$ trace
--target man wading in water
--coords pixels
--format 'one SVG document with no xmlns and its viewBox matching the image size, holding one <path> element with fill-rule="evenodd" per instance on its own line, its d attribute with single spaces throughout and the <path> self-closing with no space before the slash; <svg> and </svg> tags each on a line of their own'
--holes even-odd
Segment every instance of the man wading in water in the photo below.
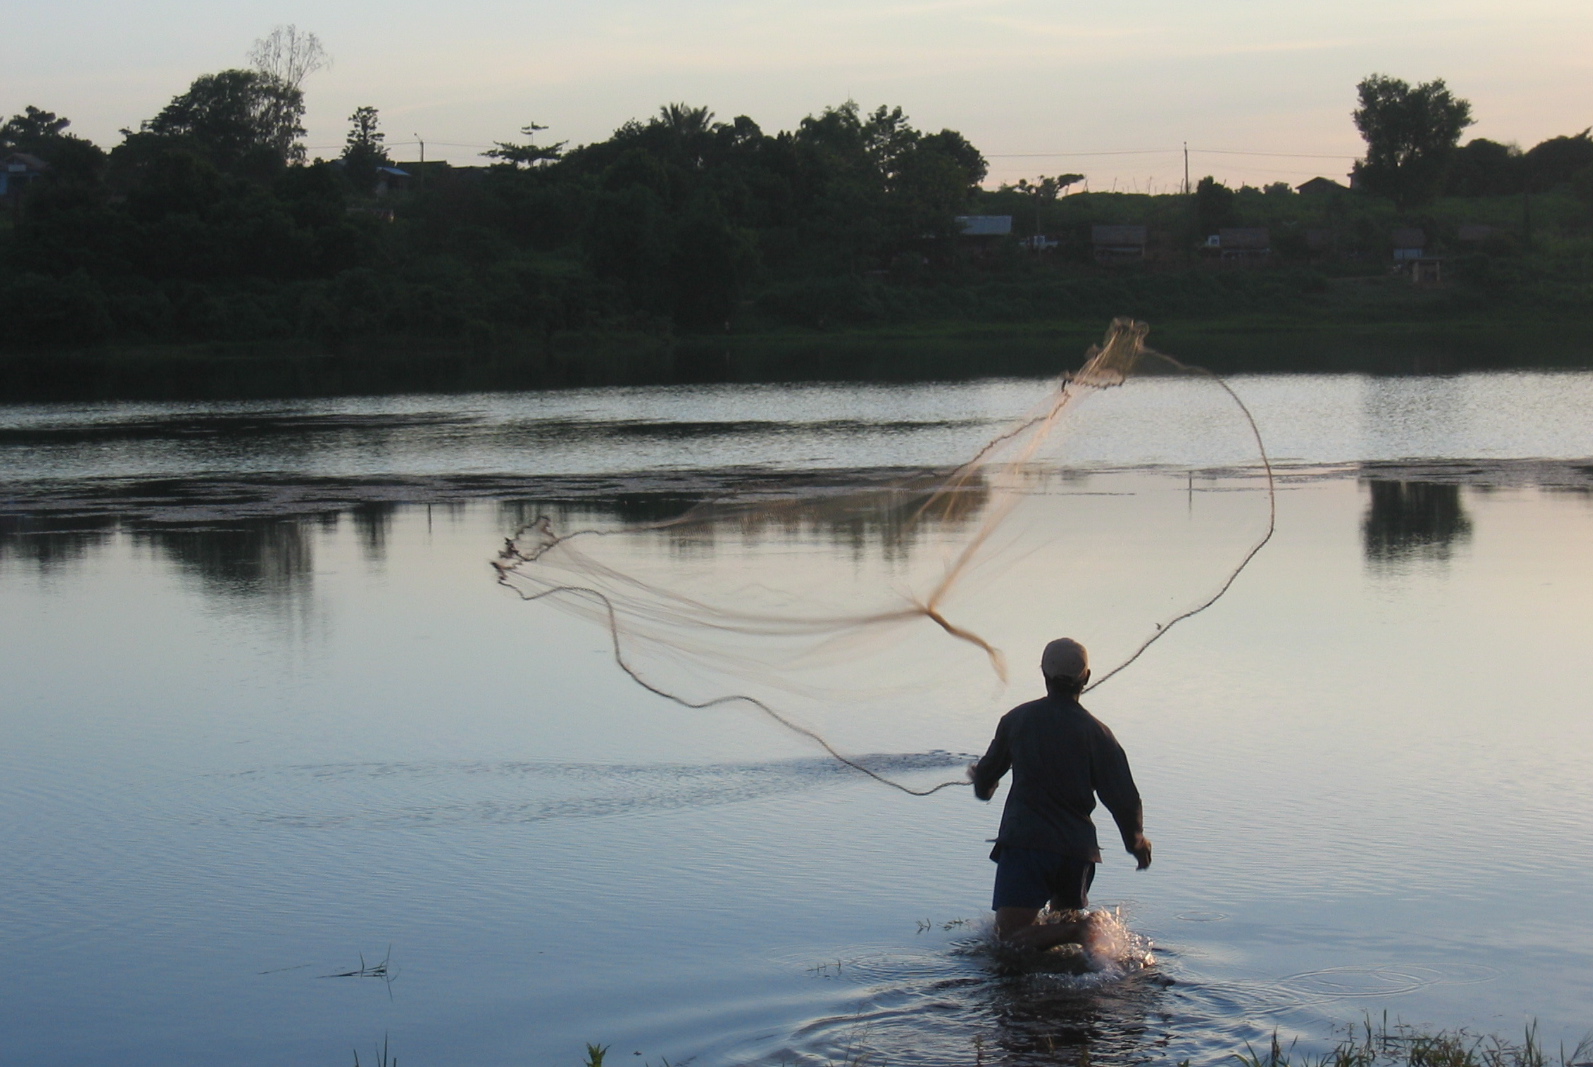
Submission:
<svg viewBox="0 0 1593 1067">
<path fill-rule="evenodd" d="M 1048 903 L 1054 912 L 1079 912 L 1087 906 L 1087 893 L 1101 858 L 1091 814 L 1097 793 L 1114 818 L 1127 851 L 1134 855 L 1141 871 L 1151 864 L 1151 842 L 1143 835 L 1141 802 L 1126 757 L 1110 730 L 1086 711 L 1077 700 L 1089 678 L 1087 653 L 1080 643 L 1064 637 L 1047 644 L 1040 663 L 1049 696 L 1017 706 L 1002 717 L 987 753 L 967 770 L 977 798 L 988 802 L 1002 776 L 1011 768 L 1013 777 L 991 859 L 998 863 L 992 904 L 998 937 L 1013 946 L 1038 950 L 1084 940 L 1089 929 L 1086 916 L 1074 914 L 1057 923 L 1035 923 L 1042 906 Z"/>
</svg>

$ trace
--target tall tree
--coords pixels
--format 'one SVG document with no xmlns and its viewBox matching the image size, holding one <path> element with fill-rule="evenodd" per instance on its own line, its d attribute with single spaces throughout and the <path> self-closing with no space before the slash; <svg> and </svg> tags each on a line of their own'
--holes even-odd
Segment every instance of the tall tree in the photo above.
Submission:
<svg viewBox="0 0 1593 1067">
<path fill-rule="evenodd" d="M 1198 181 L 1195 191 L 1195 203 L 1198 228 L 1203 235 L 1212 235 L 1222 228 L 1233 224 L 1236 193 L 1209 175 Z"/>
<path fill-rule="evenodd" d="M 275 139 L 280 145 L 284 160 L 302 162 L 306 153 L 297 139 L 304 131 L 298 127 L 302 116 L 302 83 L 307 76 L 332 64 L 332 58 L 314 33 L 300 30 L 293 24 L 276 26 L 267 36 L 256 40 L 246 56 L 253 70 L 287 90 L 265 99 L 265 121 L 276 131 Z"/>
<path fill-rule="evenodd" d="M 1462 132 L 1473 123 L 1469 102 L 1454 96 L 1441 78 L 1412 87 L 1402 80 L 1374 73 L 1357 84 L 1359 105 L 1352 116 L 1367 145 L 1366 158 L 1355 163 L 1355 176 L 1366 191 L 1391 198 L 1401 210 L 1427 201 L 1440 194 Z"/>
<path fill-rule="evenodd" d="M 274 79 L 295 90 L 299 89 L 307 76 L 332 65 L 332 58 L 314 33 L 300 30 L 293 24 L 275 26 L 268 36 L 255 40 L 246 57 L 254 70 Z"/>
<path fill-rule="evenodd" d="M 178 139 L 223 170 L 258 170 L 263 165 L 286 163 L 303 154 L 296 140 L 305 133 L 300 123 L 304 109 L 302 92 L 267 74 L 235 69 L 198 77 L 186 92 L 173 99 L 156 117 L 141 124 L 141 131 L 159 139 Z"/>
<path fill-rule="evenodd" d="M 361 106 L 349 118 L 350 128 L 342 155 L 346 175 L 355 188 L 363 192 L 369 192 L 377 177 L 376 169 L 389 163 L 384 141 L 386 136 L 379 130 L 379 117 L 377 109 L 371 106 Z"/>
<path fill-rule="evenodd" d="M 551 145 L 536 145 L 535 134 L 548 128 L 533 122 L 521 128 L 521 135 L 528 139 L 523 143 L 495 142 L 495 148 L 486 150 L 483 154 L 513 168 L 533 168 L 556 161 L 560 158 L 565 142 L 558 142 Z"/>
</svg>

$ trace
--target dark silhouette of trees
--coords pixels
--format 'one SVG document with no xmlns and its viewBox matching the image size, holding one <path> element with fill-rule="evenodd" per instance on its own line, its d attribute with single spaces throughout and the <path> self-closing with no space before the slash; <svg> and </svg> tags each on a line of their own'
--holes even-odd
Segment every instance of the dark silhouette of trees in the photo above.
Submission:
<svg viewBox="0 0 1593 1067">
<path fill-rule="evenodd" d="M 362 106 L 349 116 L 350 130 L 346 137 L 342 158 L 344 170 L 354 188 L 367 193 L 376 182 L 378 167 L 390 165 L 384 142 L 386 137 L 379 129 L 379 116 L 376 107 Z"/>
<path fill-rule="evenodd" d="M 1527 180 L 1533 192 L 1541 192 L 1569 182 L 1579 173 L 1593 166 L 1593 127 L 1571 136 L 1560 136 L 1543 141 L 1525 153 L 1523 161 Z"/>
<path fill-rule="evenodd" d="M 521 143 L 505 142 L 495 142 L 495 147 L 483 153 L 486 157 L 498 160 L 501 164 L 517 168 L 532 168 L 552 163 L 560 158 L 565 142 L 560 142 L 550 145 L 537 145 L 535 135 L 548 127 L 532 123 L 521 128 L 520 134 L 528 140 Z"/>
<path fill-rule="evenodd" d="M 0 150 L 29 152 L 37 155 L 41 149 L 64 136 L 64 131 L 70 124 L 70 120 L 29 105 L 22 114 L 15 115 L 0 127 Z"/>
<path fill-rule="evenodd" d="M 1209 175 L 1198 181 L 1195 191 L 1196 216 L 1199 233 L 1203 235 L 1212 235 L 1223 227 L 1233 225 L 1236 193 Z"/>
<path fill-rule="evenodd" d="M 375 107 L 355 109 L 340 160 L 295 161 L 303 97 L 297 85 L 316 65 L 286 43 L 283 61 L 260 57 L 255 68 L 204 75 L 106 155 L 70 132 L 68 120 L 33 106 L 0 125 L 0 148 L 34 154 L 50 166 L 15 192 L 14 225 L 0 230 L 0 347 L 301 339 L 334 348 L 391 345 L 393 338 L 548 345 L 560 331 L 638 331 L 656 336 L 750 328 L 829 327 L 963 317 L 990 321 L 1108 314 L 1203 315 L 1276 309 L 1328 285 L 1286 262 L 1307 259 L 1307 227 L 1325 227 L 1369 269 L 1377 269 L 1392 212 L 1370 197 L 1296 197 L 1285 185 L 1231 190 L 1208 175 L 1189 197 L 1058 196 L 1081 176 L 1044 176 L 984 193 L 985 157 L 956 130 L 920 131 L 897 106 L 864 110 L 851 101 L 813 113 L 789 130 L 768 133 L 747 115 L 722 121 L 708 108 L 677 101 L 581 147 L 541 143 L 536 122 L 489 151 L 490 167 L 438 167 L 375 210 L 367 197 L 388 154 Z M 1411 202 L 1445 150 L 1450 193 L 1471 196 L 1520 195 L 1528 178 L 1593 199 L 1593 132 L 1549 139 L 1526 153 L 1484 139 L 1453 148 L 1468 111 L 1438 83 L 1414 88 L 1376 77 L 1362 84 L 1369 149 L 1362 174 L 1387 157 L 1400 195 Z M 1161 235 L 1160 251 L 1233 225 L 1273 227 L 1280 270 L 1223 272 L 1101 269 L 1092 262 L 1089 225 L 1142 223 Z M 1499 241 L 1500 250 L 1471 255 L 1455 280 L 1482 291 L 1541 293 L 1565 302 L 1586 299 Z M 1045 259 L 1015 255 L 1009 242 L 965 240 L 954 218 L 982 208 L 1024 217 L 1061 238 L 1062 251 Z M 1439 111 L 1450 124 L 1402 154 L 1369 150 L 1406 113 Z M 1558 192 L 1538 212 L 1562 219 L 1581 209 Z"/>
<path fill-rule="evenodd" d="M 229 70 L 198 77 L 186 92 L 174 98 L 157 116 L 141 124 L 139 132 L 123 131 L 138 157 L 166 151 L 179 146 L 200 155 L 222 171 L 259 175 L 272 173 L 303 154 L 297 140 L 305 133 L 301 124 L 304 108 L 302 91 L 274 77 L 257 71 Z"/>
<path fill-rule="evenodd" d="M 1524 181 L 1523 154 L 1514 146 L 1478 138 L 1455 150 L 1444 190 L 1448 195 L 1473 197 L 1516 194 L 1521 191 Z"/>
<path fill-rule="evenodd" d="M 90 184 L 97 181 L 103 169 L 106 155 L 99 147 L 87 140 L 66 132 L 70 119 L 28 105 L 21 114 L 14 115 L 0 127 L 0 153 L 21 152 L 35 156 L 50 166 L 49 183 L 53 186 Z"/>
<path fill-rule="evenodd" d="M 1031 201 L 1034 213 L 1034 232 L 1037 236 L 1043 232 L 1042 213 L 1044 207 L 1054 202 L 1061 193 L 1071 186 L 1084 180 L 1083 174 L 1065 174 L 1053 176 L 1039 176 L 1033 183 L 1024 177 L 1013 184 L 1000 186 L 1002 191 L 1012 191 L 1022 194 Z"/>
<path fill-rule="evenodd" d="M 1402 80 L 1374 73 L 1357 84 L 1359 104 L 1352 116 L 1367 145 L 1366 158 L 1355 163 L 1355 173 L 1363 190 L 1392 199 L 1400 210 L 1434 199 L 1442 190 L 1460 135 L 1472 123 L 1470 103 L 1454 96 L 1441 78 L 1412 87 Z"/>
<path fill-rule="evenodd" d="M 263 102 L 264 123 L 275 132 L 285 159 L 295 162 L 303 162 L 304 150 L 296 139 L 304 132 L 297 128 L 303 113 L 301 91 L 304 78 L 331 65 L 332 58 L 314 33 L 300 30 L 293 24 L 276 26 L 268 35 L 255 41 L 247 56 L 252 69 L 285 91 L 267 96 Z"/>
</svg>

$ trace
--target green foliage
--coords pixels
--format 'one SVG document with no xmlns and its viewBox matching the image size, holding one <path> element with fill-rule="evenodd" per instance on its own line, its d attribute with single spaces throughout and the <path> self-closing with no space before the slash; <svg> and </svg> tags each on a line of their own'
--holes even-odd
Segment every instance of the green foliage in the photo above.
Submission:
<svg viewBox="0 0 1593 1067">
<path fill-rule="evenodd" d="M 354 188 L 361 191 L 370 191 L 376 183 L 378 167 L 390 164 L 384 142 L 386 137 L 379 129 L 379 114 L 376 108 L 362 105 L 349 116 L 350 130 L 346 137 L 342 158 L 345 174 Z"/>
<path fill-rule="evenodd" d="M 1234 224 L 1234 192 L 1208 175 L 1200 180 L 1195 189 L 1195 202 L 1198 231 L 1205 235 L 1215 234 L 1220 229 Z"/>
<path fill-rule="evenodd" d="M 511 167 L 526 168 L 541 166 L 555 161 L 561 156 L 564 142 L 540 146 L 535 143 L 535 134 L 548 128 L 532 123 L 521 128 L 521 135 L 529 139 L 523 143 L 495 142 L 495 147 L 486 151 L 484 155 Z"/>
<path fill-rule="evenodd" d="M 106 295 L 97 282 L 82 270 L 58 278 L 28 273 L 13 276 L 0 285 L 0 321 L 6 322 L 6 332 L 24 345 L 52 343 L 87 344 L 103 340 L 111 334 L 113 326 Z"/>
<path fill-rule="evenodd" d="M 50 145 L 63 137 L 65 128 L 70 125 L 70 120 L 28 105 L 22 114 L 15 115 L 0 127 L 0 151 L 20 151 L 38 155 Z"/>
<path fill-rule="evenodd" d="M 179 144 L 224 170 L 259 175 L 303 156 L 297 141 L 305 132 L 301 124 L 304 108 L 302 91 L 261 71 L 233 69 L 198 77 L 186 92 L 174 98 L 159 114 L 141 124 L 140 131 L 146 137 Z M 137 135 L 127 134 L 129 142 Z"/>
<path fill-rule="evenodd" d="M 1459 138 L 1464 129 L 1473 124 L 1469 102 L 1453 96 L 1441 78 L 1413 87 L 1403 80 L 1373 73 L 1358 84 L 1359 105 L 1352 116 L 1367 145 L 1366 158 L 1355 165 L 1355 172 L 1366 191 L 1390 198 L 1402 209 L 1426 203 L 1441 193 Z"/>
<path fill-rule="evenodd" d="M 1470 197 L 1518 194 L 1524 186 L 1525 174 L 1522 153 L 1513 146 L 1479 138 L 1472 140 L 1455 151 L 1446 184 L 1446 193 L 1451 196 Z"/>
<path fill-rule="evenodd" d="M 1535 191 L 1544 191 L 1570 182 L 1593 165 L 1593 127 L 1571 136 L 1560 136 L 1543 141 L 1527 152 L 1523 160 L 1529 186 Z"/>
<path fill-rule="evenodd" d="M 1476 195 L 1430 201 L 1417 214 L 1374 196 L 1300 197 L 1283 184 L 1229 189 L 1208 176 L 1191 197 L 1071 192 L 1081 175 L 1044 176 L 984 192 L 985 159 L 960 133 L 919 131 L 899 108 L 829 107 L 773 135 L 744 115 L 722 122 L 707 108 L 674 102 L 588 146 L 538 145 L 538 124 L 523 127 L 524 143 L 501 142 L 485 168 L 429 164 L 424 182 L 376 198 L 373 168 L 388 159 L 375 107 L 356 109 L 340 162 L 291 163 L 279 110 L 303 107 L 296 88 L 257 70 L 205 75 L 109 155 L 67 132 L 67 120 L 33 107 L 0 126 L 0 144 L 28 147 L 52 166 L 11 205 L 17 225 L 0 231 L 0 345 L 14 349 L 272 341 L 363 354 L 419 342 L 550 353 L 574 335 L 644 336 L 665 347 L 678 337 L 755 331 L 832 331 L 1103 320 L 1125 313 L 1161 321 L 1256 315 L 1388 314 L 1421 296 L 1423 314 L 1478 307 L 1593 312 L 1589 238 L 1593 185 L 1589 132 L 1547 141 L 1527 154 L 1481 140 L 1457 152 L 1451 186 Z M 1445 256 L 1450 288 L 1428 296 L 1387 275 L 1389 232 L 1396 226 L 1421 226 Z M 1197 255 L 1200 239 L 1224 226 L 1268 227 L 1274 256 L 1267 270 L 1228 270 Z M 953 219 L 966 212 L 1011 215 L 1061 243 L 1045 252 L 960 238 Z M 1102 267 L 1093 262 L 1092 225 L 1146 225 L 1152 252 L 1145 265 Z M 1530 159 L 1557 184 L 1530 197 L 1532 240 L 1523 231 L 1522 177 Z M 1487 242 L 1459 245 L 1459 227 L 1479 222 L 1497 228 Z M 1332 256 L 1306 238 L 1312 230 L 1332 233 Z"/>
<path fill-rule="evenodd" d="M 0 127 L 0 154 L 19 152 L 31 154 L 50 166 L 49 179 L 52 183 L 80 184 L 97 182 L 103 170 L 107 154 L 90 142 L 66 132 L 71 120 L 29 105 L 21 114 L 14 115 Z"/>
</svg>

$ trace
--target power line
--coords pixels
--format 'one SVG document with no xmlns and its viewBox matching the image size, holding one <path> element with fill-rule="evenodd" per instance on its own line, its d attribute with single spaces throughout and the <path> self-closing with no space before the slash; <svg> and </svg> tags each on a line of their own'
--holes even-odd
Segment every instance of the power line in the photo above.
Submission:
<svg viewBox="0 0 1593 1067">
<path fill-rule="evenodd" d="M 1024 153 L 987 153 L 985 158 L 1056 158 L 1155 155 L 1176 155 L 1182 152 L 1181 148 L 1108 151 Z M 1266 152 L 1212 149 L 1189 147 L 1187 151 L 1194 154 L 1207 154 L 1278 158 L 1354 160 L 1359 157 L 1346 154 L 1317 154 Z"/>
<path fill-rule="evenodd" d="M 1352 155 L 1336 155 L 1242 151 L 1193 148 L 1189 151 L 1208 154 L 1286 158 L 1355 160 L 1359 157 Z"/>
<path fill-rule="evenodd" d="M 988 153 L 985 158 L 1047 158 L 1103 156 L 1160 155 L 1178 153 L 1178 149 L 1158 149 L 1154 150 L 1075 152 L 1027 153 Z"/>
</svg>

